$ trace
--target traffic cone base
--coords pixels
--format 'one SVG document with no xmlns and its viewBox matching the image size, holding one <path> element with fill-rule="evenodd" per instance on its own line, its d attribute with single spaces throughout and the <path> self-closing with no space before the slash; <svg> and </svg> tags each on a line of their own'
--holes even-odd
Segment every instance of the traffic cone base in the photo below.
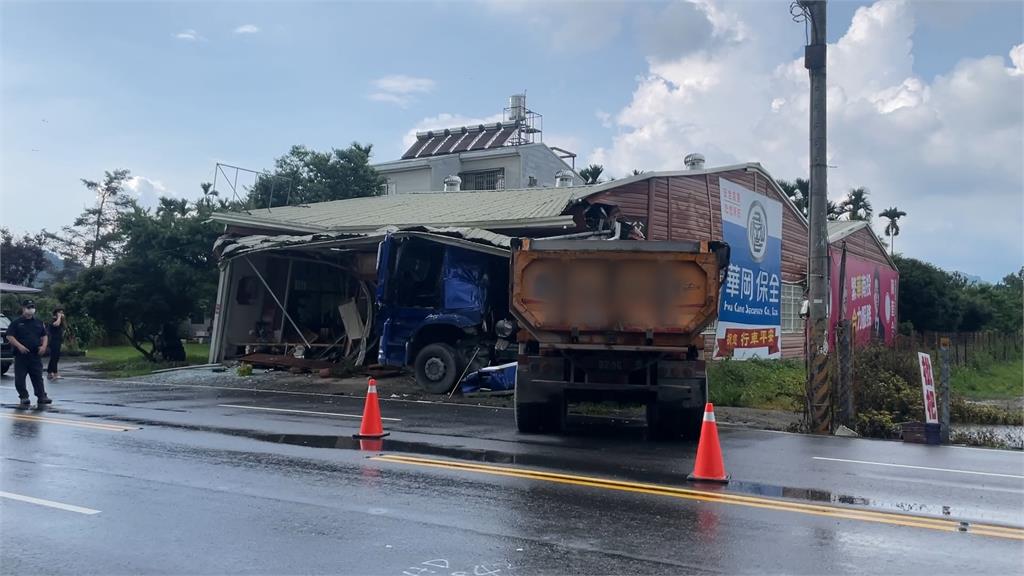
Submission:
<svg viewBox="0 0 1024 576">
<path fill-rule="evenodd" d="M 713 409 L 713 404 L 707 402 L 704 416 L 694 469 L 686 478 L 691 481 L 698 481 L 727 483 L 730 478 L 725 469 L 717 431 L 717 426 Z"/>
<path fill-rule="evenodd" d="M 369 379 L 367 395 L 366 396 L 360 430 L 358 434 L 354 434 L 353 437 L 359 439 L 376 439 L 385 437 L 389 434 L 384 431 L 380 411 L 375 379 Z"/>
</svg>

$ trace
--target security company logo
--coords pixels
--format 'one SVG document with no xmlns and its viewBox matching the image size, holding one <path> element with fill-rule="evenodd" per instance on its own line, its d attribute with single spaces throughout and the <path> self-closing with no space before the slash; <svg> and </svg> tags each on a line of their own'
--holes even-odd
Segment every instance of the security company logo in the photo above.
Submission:
<svg viewBox="0 0 1024 576">
<path fill-rule="evenodd" d="M 748 216 L 747 227 L 748 245 L 751 256 L 754 261 L 760 263 L 764 258 L 767 251 L 768 221 L 766 211 L 760 202 L 754 201 L 750 206 Z"/>
</svg>

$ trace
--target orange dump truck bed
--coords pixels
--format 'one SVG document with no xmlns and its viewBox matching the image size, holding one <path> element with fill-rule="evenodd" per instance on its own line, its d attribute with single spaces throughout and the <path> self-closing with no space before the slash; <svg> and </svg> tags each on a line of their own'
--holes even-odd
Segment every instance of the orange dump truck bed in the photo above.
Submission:
<svg viewBox="0 0 1024 576">
<path fill-rule="evenodd" d="M 575 400 L 639 401 L 648 405 L 649 425 L 660 435 L 675 436 L 699 425 L 706 394 L 702 330 L 717 318 L 721 278 L 729 260 L 729 247 L 721 242 L 523 239 L 513 242 L 510 279 L 511 309 L 519 324 L 520 347 L 516 399 L 517 423 L 522 431 L 557 430 L 564 424 L 565 402 Z"/>
</svg>

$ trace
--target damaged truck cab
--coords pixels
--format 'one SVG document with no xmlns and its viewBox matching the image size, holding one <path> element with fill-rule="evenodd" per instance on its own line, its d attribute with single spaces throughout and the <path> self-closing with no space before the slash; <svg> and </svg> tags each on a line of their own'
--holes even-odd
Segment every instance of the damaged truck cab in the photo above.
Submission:
<svg viewBox="0 0 1024 576">
<path fill-rule="evenodd" d="M 508 310 L 508 252 L 495 248 L 439 236 L 434 239 L 388 235 L 379 247 L 377 268 L 378 280 L 376 297 L 379 309 L 380 343 L 378 360 L 381 365 L 413 369 L 418 383 L 431 393 L 446 393 L 453 389 L 462 376 L 503 358 L 514 359 L 513 338 L 514 326 Z"/>
</svg>

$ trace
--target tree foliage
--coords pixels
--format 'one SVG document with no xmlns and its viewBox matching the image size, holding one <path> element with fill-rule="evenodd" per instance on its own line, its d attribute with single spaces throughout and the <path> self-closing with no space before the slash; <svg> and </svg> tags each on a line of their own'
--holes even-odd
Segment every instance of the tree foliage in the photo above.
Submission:
<svg viewBox="0 0 1024 576">
<path fill-rule="evenodd" d="M 184 199 L 161 198 L 159 206 L 153 211 L 136 206 L 122 216 L 120 224 L 125 238 L 121 256 L 112 264 L 87 268 L 75 281 L 57 288 L 57 292 L 72 314 L 84 315 L 94 320 L 109 334 L 121 334 L 149 360 L 184 360 L 184 352 L 177 333 L 179 324 L 191 316 L 202 316 L 211 313 L 216 290 L 217 274 L 216 261 L 211 248 L 219 233 L 218 227 L 209 222 L 209 216 L 220 204 L 209 185 L 204 185 L 204 198 L 194 202 Z"/>
<path fill-rule="evenodd" d="M 893 253 L 894 249 L 895 237 L 900 234 L 899 219 L 907 215 L 907 213 L 895 207 L 891 207 L 879 213 L 879 216 L 888 220 L 886 227 L 884 231 L 885 235 L 890 238 L 890 252 Z"/>
<path fill-rule="evenodd" d="M 782 180 L 777 181 L 780 187 L 788 198 L 793 202 L 796 207 L 805 218 L 809 218 L 810 194 L 809 188 L 810 184 L 809 180 L 802 178 L 798 178 L 794 181 Z M 826 218 L 830 221 L 834 221 L 838 220 L 843 216 L 845 212 L 841 205 L 828 199 L 826 210 Z"/>
<path fill-rule="evenodd" d="M 75 262 L 87 262 L 90 267 L 111 261 L 119 250 L 124 238 L 119 223 L 120 216 L 134 206 L 134 200 L 123 193 L 125 183 L 130 177 L 130 170 L 120 169 L 106 172 L 102 182 L 82 179 L 82 183 L 96 198 L 95 205 L 84 210 L 70 226 L 64 226 L 59 234 L 44 231 L 51 244 L 58 253 L 66 259 Z"/>
<path fill-rule="evenodd" d="M 916 331 L 937 331 L 941 332 L 995 330 L 1011 333 L 1015 333 L 1024 329 L 1024 319 L 1021 314 L 1024 309 L 1024 268 L 1013 274 L 1007 276 L 998 284 L 971 283 L 959 274 L 947 272 L 931 264 L 915 259 L 894 255 L 894 260 L 900 272 L 899 311 L 901 322 L 911 322 Z"/>
<path fill-rule="evenodd" d="M 39 274 L 49 268 L 49 263 L 44 248 L 47 240 L 43 234 L 30 235 L 26 234 L 16 239 L 9 229 L 0 227 L 0 280 L 14 284 L 25 285 L 31 285 L 36 279 Z"/>
<path fill-rule="evenodd" d="M 373 145 L 362 145 L 354 141 L 347 149 L 336 148 L 325 152 L 316 151 L 300 145 L 293 146 L 286 155 L 276 158 L 274 172 L 259 178 L 249 193 L 250 207 L 259 208 L 303 204 L 359 197 L 378 195 L 385 180 L 369 163 Z"/>
<path fill-rule="evenodd" d="M 847 217 L 848 220 L 865 221 L 870 221 L 873 213 L 873 208 L 868 198 L 870 191 L 863 187 L 860 187 L 851 189 L 840 203 L 839 207 Z"/>
<path fill-rule="evenodd" d="M 604 170 L 603 165 L 597 164 L 592 164 L 580 170 L 579 175 L 584 181 L 584 183 L 590 185 L 599 183 Z"/>
</svg>

